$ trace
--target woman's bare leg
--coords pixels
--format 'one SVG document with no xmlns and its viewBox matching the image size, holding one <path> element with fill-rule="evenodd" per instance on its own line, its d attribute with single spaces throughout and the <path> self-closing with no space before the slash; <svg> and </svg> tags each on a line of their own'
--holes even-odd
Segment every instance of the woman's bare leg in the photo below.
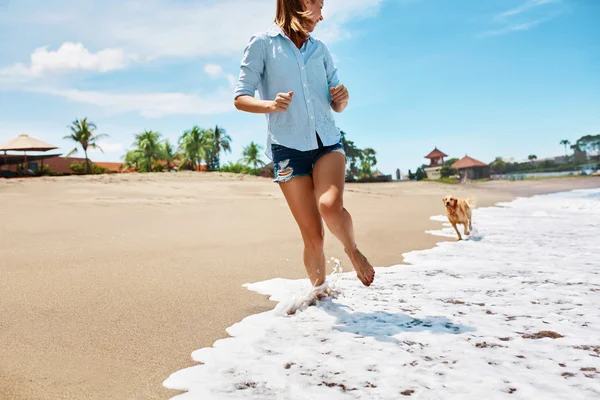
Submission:
<svg viewBox="0 0 600 400">
<path fill-rule="evenodd" d="M 314 192 L 313 179 L 309 176 L 298 176 L 279 184 L 284 196 L 301 232 L 304 243 L 304 262 L 308 277 L 313 286 L 320 286 L 325 282 L 326 270 L 326 263 L 323 249 L 324 243 L 324 230 L 321 217 L 318 210 Z"/>
<path fill-rule="evenodd" d="M 352 219 L 350 215 L 343 205 L 343 193 L 345 181 L 346 158 L 344 154 L 339 152 L 331 152 L 320 157 L 313 169 L 313 179 L 315 190 L 315 195 L 320 214 L 325 221 L 331 233 L 340 240 L 356 271 L 358 277 L 365 286 L 369 286 L 373 282 L 375 271 L 364 255 L 359 251 L 355 241 Z"/>
</svg>

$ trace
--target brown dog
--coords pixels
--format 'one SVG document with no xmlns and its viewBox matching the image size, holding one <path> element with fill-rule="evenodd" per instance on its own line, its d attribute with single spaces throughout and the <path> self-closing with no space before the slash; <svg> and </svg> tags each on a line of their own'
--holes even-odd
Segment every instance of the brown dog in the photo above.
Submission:
<svg viewBox="0 0 600 400">
<path fill-rule="evenodd" d="M 462 240 L 461 235 L 457 228 L 456 224 L 463 224 L 464 228 L 464 234 L 469 235 L 472 228 L 472 213 L 471 206 L 473 202 L 470 196 L 466 200 L 455 197 L 451 195 L 448 195 L 443 198 L 443 202 L 446 209 L 446 214 L 449 221 L 455 230 L 458 236 L 458 240 Z"/>
</svg>

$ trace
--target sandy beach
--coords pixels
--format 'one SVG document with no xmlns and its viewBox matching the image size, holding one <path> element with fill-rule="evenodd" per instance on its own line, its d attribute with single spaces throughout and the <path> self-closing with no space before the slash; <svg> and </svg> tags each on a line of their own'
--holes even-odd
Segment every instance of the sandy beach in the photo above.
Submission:
<svg viewBox="0 0 600 400">
<path fill-rule="evenodd" d="M 79 177 L 56 177 L 0 181 L 0 275 L 0 399 L 166 399 L 179 393 L 161 386 L 171 372 L 194 365 L 189 354 L 226 336 L 225 329 L 249 315 L 274 308 L 274 303 L 241 285 L 276 278 L 304 278 L 301 238 L 278 187 L 268 179 L 216 173 L 174 173 L 170 174 L 128 174 Z M 353 216 L 358 245 L 375 266 L 401 265 L 405 251 L 431 248 L 436 242 L 453 239 L 430 236 L 425 231 L 440 228 L 441 223 L 429 217 L 444 213 L 441 198 L 449 192 L 461 197 L 474 196 L 479 208 L 520 197 L 577 189 L 600 187 L 600 178 L 589 177 L 520 181 L 488 181 L 456 186 L 429 182 L 403 182 L 346 185 L 346 206 Z M 327 231 L 326 256 L 340 258 L 346 271 L 352 267 L 338 243 Z"/>
</svg>

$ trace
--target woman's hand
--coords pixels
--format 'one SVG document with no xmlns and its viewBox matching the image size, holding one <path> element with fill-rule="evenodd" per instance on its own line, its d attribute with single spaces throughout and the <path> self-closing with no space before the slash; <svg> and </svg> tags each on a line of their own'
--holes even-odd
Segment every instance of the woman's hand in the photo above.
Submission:
<svg viewBox="0 0 600 400">
<path fill-rule="evenodd" d="M 278 93 L 275 99 L 272 103 L 270 109 L 271 107 L 271 112 L 283 112 L 287 110 L 292 100 L 293 94 L 293 92 L 290 92 L 286 93 Z"/>
<path fill-rule="evenodd" d="M 332 98 L 332 102 L 331 106 L 334 111 L 339 112 L 343 111 L 347 105 L 349 98 L 349 94 L 347 89 L 341 84 L 333 88 L 330 88 L 331 98 Z"/>
<path fill-rule="evenodd" d="M 289 92 L 287 93 L 279 93 L 274 101 L 264 100 L 260 100 L 248 95 L 240 95 L 234 100 L 234 104 L 237 109 L 243 111 L 254 113 L 267 114 L 275 112 L 285 112 L 292 100 L 293 92 Z"/>
</svg>

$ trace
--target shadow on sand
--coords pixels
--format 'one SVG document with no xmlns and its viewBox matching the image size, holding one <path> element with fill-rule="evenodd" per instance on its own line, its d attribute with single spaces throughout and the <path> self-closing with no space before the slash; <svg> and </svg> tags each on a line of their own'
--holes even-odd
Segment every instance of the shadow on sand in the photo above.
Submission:
<svg viewBox="0 0 600 400">
<path fill-rule="evenodd" d="M 328 301 L 323 306 L 324 311 L 337 318 L 336 324 L 333 328 L 342 332 L 346 332 L 358 335 L 372 337 L 379 341 L 400 343 L 401 341 L 393 336 L 403 332 L 412 332 L 429 331 L 435 334 L 461 334 L 467 332 L 474 332 L 475 328 L 455 323 L 443 316 L 430 316 L 422 318 L 418 318 L 402 313 L 391 313 L 383 311 L 378 311 L 370 313 L 358 312 L 350 313 L 346 311 L 347 306 Z"/>
</svg>

